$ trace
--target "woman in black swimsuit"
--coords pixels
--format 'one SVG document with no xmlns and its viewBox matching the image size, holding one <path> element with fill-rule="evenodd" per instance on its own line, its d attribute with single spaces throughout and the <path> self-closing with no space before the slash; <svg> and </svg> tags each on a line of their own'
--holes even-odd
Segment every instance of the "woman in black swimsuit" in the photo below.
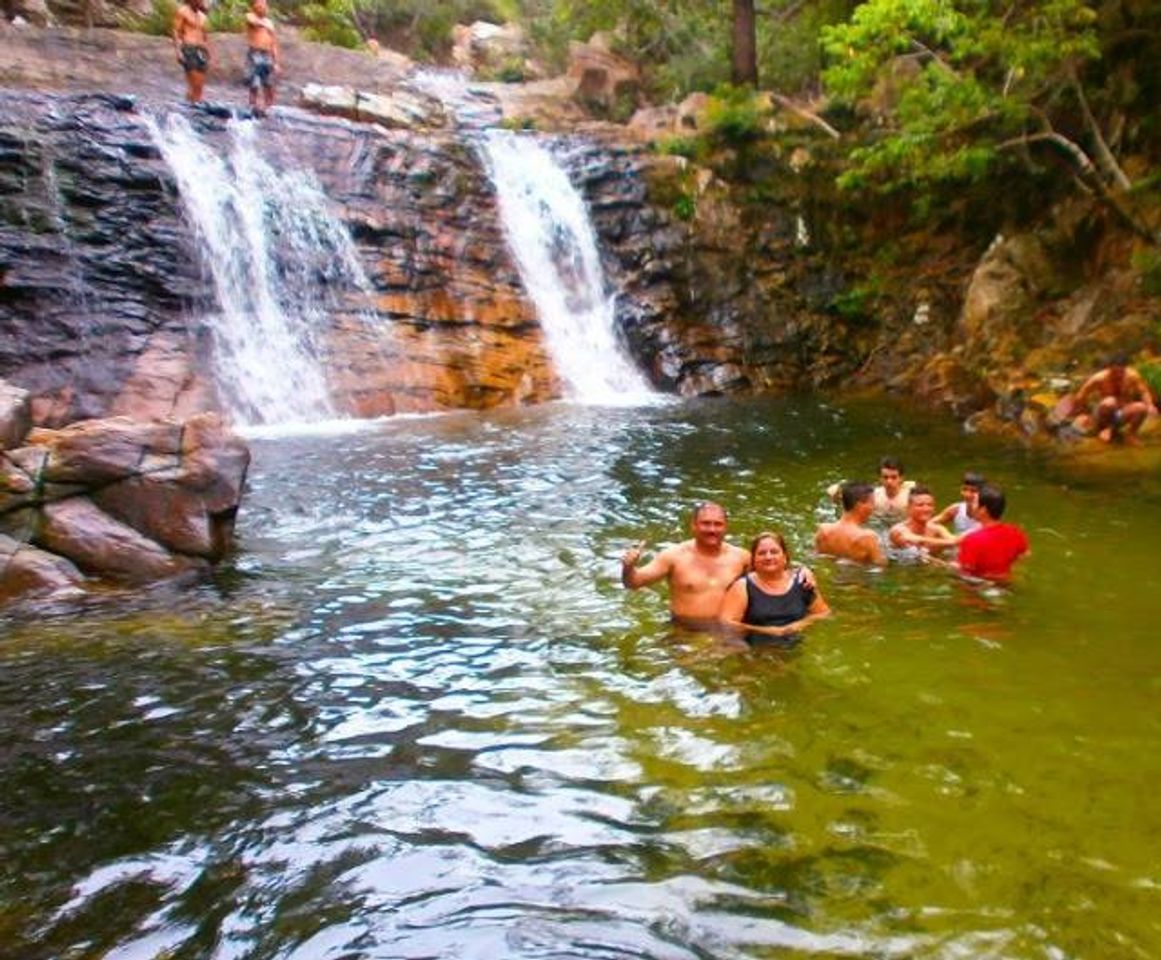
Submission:
<svg viewBox="0 0 1161 960">
<path fill-rule="evenodd" d="M 751 572 L 738 579 L 728 588 L 718 619 L 740 631 L 745 631 L 747 641 L 752 644 L 772 643 L 786 647 L 796 646 L 801 639 L 799 632 L 815 621 L 829 615 L 830 608 L 815 585 L 812 589 L 804 584 L 800 569 L 791 569 L 789 552 L 781 535 L 767 532 L 758 535 L 751 543 Z"/>
</svg>

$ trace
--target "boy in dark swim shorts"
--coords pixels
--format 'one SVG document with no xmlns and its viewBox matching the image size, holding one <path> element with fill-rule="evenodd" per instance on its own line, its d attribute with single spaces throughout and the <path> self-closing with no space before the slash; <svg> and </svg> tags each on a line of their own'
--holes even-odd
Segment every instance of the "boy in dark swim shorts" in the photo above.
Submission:
<svg viewBox="0 0 1161 960">
<path fill-rule="evenodd" d="M 172 34 L 178 62 L 185 73 L 187 82 L 187 102 L 197 103 L 202 100 L 206 76 L 211 58 L 208 42 L 208 33 L 205 0 L 185 0 L 175 11 Z"/>
<path fill-rule="evenodd" d="M 279 50 L 272 20 L 268 16 L 267 0 L 252 0 L 251 9 L 246 15 L 246 31 L 248 44 L 246 78 L 250 93 L 250 105 L 254 115 L 261 116 L 271 108 L 274 98 L 274 75 L 280 71 Z"/>
</svg>

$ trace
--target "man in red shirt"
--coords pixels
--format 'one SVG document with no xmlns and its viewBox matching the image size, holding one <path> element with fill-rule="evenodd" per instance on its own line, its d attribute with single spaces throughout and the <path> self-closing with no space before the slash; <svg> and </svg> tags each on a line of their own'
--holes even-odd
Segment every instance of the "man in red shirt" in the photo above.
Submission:
<svg viewBox="0 0 1161 960">
<path fill-rule="evenodd" d="M 959 544 L 958 565 L 961 572 L 973 576 L 996 581 L 1007 581 L 1013 564 L 1021 557 L 1029 554 L 1029 543 L 1024 531 L 1017 526 L 1001 522 L 1006 503 L 1002 489 L 995 485 L 985 484 L 980 490 L 975 516 L 981 527 L 966 535 Z"/>
</svg>

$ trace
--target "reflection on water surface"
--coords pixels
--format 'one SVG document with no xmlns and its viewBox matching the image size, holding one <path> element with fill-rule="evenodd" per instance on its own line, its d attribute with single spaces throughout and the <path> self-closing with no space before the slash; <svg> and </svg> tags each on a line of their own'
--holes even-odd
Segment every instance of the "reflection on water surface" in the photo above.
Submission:
<svg viewBox="0 0 1161 960">
<path fill-rule="evenodd" d="M 1084 460 L 1044 461 L 896 410 L 816 402 L 718 402 L 629 410 L 562 407 L 382 423 L 345 435 L 258 438 L 237 560 L 210 585 L 8 623 L 0 651 L 0 744 L 5 759 L 0 826 L 0 957 L 433 957 L 1141 957 L 1161 954 L 1161 834 L 1152 790 L 1159 777 L 1155 549 L 1161 538 L 1161 486 L 1154 471 L 1094 472 Z M 711 638 L 669 627 L 663 593 L 621 591 L 616 558 L 639 536 L 656 546 L 684 535 L 684 508 L 703 497 L 728 504 L 736 543 L 764 527 L 782 528 L 793 550 L 806 555 L 815 523 L 831 514 L 821 491 L 840 476 L 868 475 L 888 451 L 948 500 L 966 467 L 982 468 L 1007 486 L 1012 518 L 1029 529 L 1034 551 L 1013 591 L 970 589 L 936 570 L 902 566 L 878 574 L 809 557 L 837 616 L 814 627 L 796 656 L 720 656 Z"/>
</svg>

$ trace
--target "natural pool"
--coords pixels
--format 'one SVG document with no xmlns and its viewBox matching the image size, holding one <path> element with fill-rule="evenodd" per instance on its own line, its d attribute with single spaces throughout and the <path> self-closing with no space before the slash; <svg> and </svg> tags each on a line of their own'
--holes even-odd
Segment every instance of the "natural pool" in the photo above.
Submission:
<svg viewBox="0 0 1161 960">
<path fill-rule="evenodd" d="M 0 956 L 16 958 L 668 958 L 904 957 L 1104 958 L 1161 956 L 1161 710 L 1160 480 L 1154 450 L 1049 457 L 976 436 L 915 409 L 806 400 L 682 403 L 632 410 L 566 406 L 383 422 L 354 432 L 258 440 L 236 561 L 210 585 L 0 623 Z M 896 453 L 947 502 L 966 467 L 982 469 L 1007 488 L 1010 519 L 1028 529 L 1034 550 L 1011 591 L 973 589 L 932 568 L 896 567 L 879 574 L 809 558 L 837 616 L 811 629 L 800 655 L 714 657 L 708 637 L 671 630 L 662 593 L 622 591 L 617 558 L 639 536 L 657 545 L 684 536 L 688 506 L 709 497 L 730 506 L 734 542 L 773 525 L 803 554 L 818 520 L 832 515 L 821 491 L 840 476 L 872 476 L 880 454 Z"/>
</svg>

